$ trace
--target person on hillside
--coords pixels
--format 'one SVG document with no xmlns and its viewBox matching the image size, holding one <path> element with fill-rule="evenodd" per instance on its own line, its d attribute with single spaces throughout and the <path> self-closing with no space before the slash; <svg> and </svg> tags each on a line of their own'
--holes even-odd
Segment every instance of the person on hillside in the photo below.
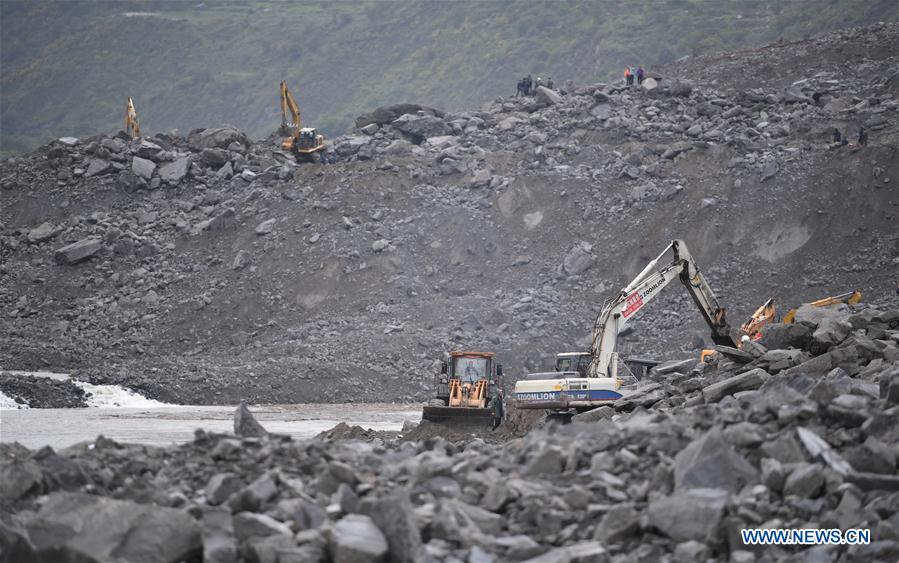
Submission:
<svg viewBox="0 0 899 563">
<path fill-rule="evenodd" d="M 543 86 L 543 82 L 541 77 L 538 76 L 535 82 L 533 93 L 536 94 L 537 90 L 540 86 Z"/>
<path fill-rule="evenodd" d="M 866 146 L 867 144 L 868 137 L 867 133 L 864 128 L 865 127 L 861 127 L 859 128 L 858 137 L 858 142 L 859 146 Z"/>
<path fill-rule="evenodd" d="M 525 95 L 531 95 L 533 92 L 533 81 L 532 76 L 530 73 L 527 77 L 526 82 Z"/>
<path fill-rule="evenodd" d="M 553 89 L 553 81 L 551 77 L 548 77 L 546 84 L 546 87 L 549 89 Z"/>
<path fill-rule="evenodd" d="M 630 86 L 632 83 L 632 76 L 630 72 L 630 67 L 626 67 L 624 71 L 624 76 L 626 84 L 626 85 Z"/>
<path fill-rule="evenodd" d="M 630 68 L 631 81 L 631 85 L 635 84 L 637 76 L 636 75 L 636 68 L 632 66 Z"/>
<path fill-rule="evenodd" d="M 525 86 L 526 80 L 525 78 L 521 78 L 517 83 L 517 90 L 516 97 L 521 97 L 525 94 L 524 89 L 525 91 Z"/>
<path fill-rule="evenodd" d="M 502 393 L 500 390 L 491 400 L 489 406 L 491 410 L 493 419 L 493 427 L 494 431 L 501 423 L 503 418 L 503 400 Z"/>
<path fill-rule="evenodd" d="M 641 65 L 637 70 L 637 81 L 638 85 L 643 83 L 644 77 L 644 70 Z"/>
<path fill-rule="evenodd" d="M 838 128 L 834 128 L 833 137 L 833 142 L 838 145 L 842 146 L 848 144 L 848 141 L 844 137 Z"/>
</svg>

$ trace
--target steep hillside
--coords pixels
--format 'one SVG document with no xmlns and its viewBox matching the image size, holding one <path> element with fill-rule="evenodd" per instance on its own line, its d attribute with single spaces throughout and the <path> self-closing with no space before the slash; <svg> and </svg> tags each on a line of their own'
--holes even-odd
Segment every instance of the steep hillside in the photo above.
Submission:
<svg viewBox="0 0 899 563">
<path fill-rule="evenodd" d="M 284 78 L 298 92 L 305 119 L 333 136 L 343 133 L 356 115 L 379 105 L 407 100 L 452 110 L 475 107 L 488 98 L 514 93 L 515 81 L 528 72 L 582 85 L 618 77 L 624 64 L 659 65 L 687 56 L 752 46 L 781 39 L 790 40 L 843 27 L 899 20 L 899 4 L 891 0 L 709 2 L 705 0 L 632 1 L 626 4 L 589 1 L 553 2 L 391 2 L 386 10 L 384 2 L 282 2 L 265 0 L 189 2 L 160 0 L 78 2 L 9 0 L 0 4 L 0 87 L 1 155 L 18 154 L 58 136 L 114 132 L 120 125 L 125 96 L 133 96 L 147 133 L 231 123 L 259 137 L 277 126 L 277 83 Z"/>
<path fill-rule="evenodd" d="M 163 133 L 135 141 L 121 135 L 57 140 L 35 152 L 0 164 L 2 267 L 0 363 L 4 368 L 74 370 L 79 377 L 134 386 L 161 400 L 193 402 L 421 399 L 428 395 L 441 353 L 459 347 L 497 350 L 511 381 L 529 370 L 545 369 L 556 351 L 585 348 L 597 309 L 674 238 L 685 239 L 736 324 L 771 295 L 785 308 L 825 295 L 858 288 L 869 301 L 895 307 L 899 259 L 896 182 L 899 175 L 898 25 L 889 23 L 661 67 L 644 87 L 626 88 L 621 82 L 592 84 L 564 96 L 546 90 L 535 98 L 497 98 L 476 111 L 446 113 L 422 107 L 384 108 L 356 120 L 361 128 L 332 142 L 336 165 L 295 165 L 276 152 L 276 138 L 254 143 L 233 127 L 196 130 L 185 137 Z M 686 293 L 674 286 L 649 306 L 622 344 L 625 353 L 664 357 L 695 355 L 707 332 Z M 830 145 L 834 125 L 852 135 L 861 124 L 870 132 L 868 147 Z M 89 258 L 79 262 L 78 248 L 60 248 L 79 241 Z"/>
</svg>

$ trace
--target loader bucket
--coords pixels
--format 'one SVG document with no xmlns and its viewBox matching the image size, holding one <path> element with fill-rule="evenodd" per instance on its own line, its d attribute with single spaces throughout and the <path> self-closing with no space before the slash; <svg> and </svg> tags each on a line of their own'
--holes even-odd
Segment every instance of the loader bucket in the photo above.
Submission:
<svg viewBox="0 0 899 563">
<path fill-rule="evenodd" d="M 493 427 L 493 414 L 491 409 L 485 408 L 447 407 L 425 406 L 423 409 L 422 419 L 434 423 L 445 425 L 449 427 L 475 430 L 490 431 Z"/>
</svg>

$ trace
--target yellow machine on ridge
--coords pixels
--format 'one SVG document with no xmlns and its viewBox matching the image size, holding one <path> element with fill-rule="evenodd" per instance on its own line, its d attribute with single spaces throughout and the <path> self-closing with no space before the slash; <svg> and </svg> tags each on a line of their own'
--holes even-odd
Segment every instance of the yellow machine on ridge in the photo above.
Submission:
<svg viewBox="0 0 899 563">
<path fill-rule="evenodd" d="M 313 161 L 316 153 L 324 149 L 324 136 L 317 133 L 315 128 L 303 128 L 301 122 L 301 113 L 298 105 L 294 97 L 287 87 L 286 82 L 281 80 L 280 87 L 280 103 L 282 119 L 279 134 L 287 136 L 282 140 L 281 147 L 284 151 L 292 153 L 297 161 Z M 288 112 L 290 116 L 288 121 Z"/>
<path fill-rule="evenodd" d="M 490 401 L 502 387 L 502 366 L 496 363 L 492 352 L 455 351 L 450 353 L 449 362 L 443 362 L 438 380 L 436 397 L 423 410 L 423 420 L 455 426 L 475 427 L 489 429 L 493 422 L 493 413 L 489 407 Z"/>
<path fill-rule="evenodd" d="M 125 132 L 134 137 L 140 137 L 140 127 L 137 116 L 136 110 L 134 106 L 132 98 L 128 96 L 126 104 L 125 125 Z"/>
</svg>

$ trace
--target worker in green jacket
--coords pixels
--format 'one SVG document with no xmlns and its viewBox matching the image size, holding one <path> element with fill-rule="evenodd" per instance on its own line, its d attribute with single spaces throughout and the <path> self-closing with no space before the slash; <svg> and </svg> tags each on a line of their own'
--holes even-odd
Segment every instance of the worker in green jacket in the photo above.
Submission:
<svg viewBox="0 0 899 563">
<path fill-rule="evenodd" d="M 491 400 L 490 407 L 492 412 L 493 418 L 493 428 L 494 430 L 501 424 L 503 416 L 503 402 L 502 393 L 498 392 Z"/>
</svg>

